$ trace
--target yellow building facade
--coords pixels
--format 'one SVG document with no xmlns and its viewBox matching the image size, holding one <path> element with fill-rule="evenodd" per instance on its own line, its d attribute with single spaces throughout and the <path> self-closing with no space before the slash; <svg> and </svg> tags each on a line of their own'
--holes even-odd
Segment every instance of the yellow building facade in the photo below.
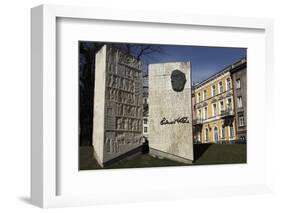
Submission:
<svg viewBox="0 0 281 213">
<path fill-rule="evenodd" d="M 194 104 L 193 123 L 194 139 L 195 143 L 233 143 L 236 139 L 235 120 L 234 107 L 233 90 L 231 75 L 229 69 L 226 69 L 212 76 L 200 83 L 194 86 Z"/>
</svg>

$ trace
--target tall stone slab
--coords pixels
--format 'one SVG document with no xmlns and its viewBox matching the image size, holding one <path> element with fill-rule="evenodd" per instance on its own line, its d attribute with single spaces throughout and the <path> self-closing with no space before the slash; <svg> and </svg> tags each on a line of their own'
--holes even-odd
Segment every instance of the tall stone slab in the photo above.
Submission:
<svg viewBox="0 0 281 213">
<path fill-rule="evenodd" d="M 142 94 L 142 79 L 143 67 L 142 63 L 132 56 L 125 53 L 117 49 L 104 45 L 102 49 L 96 54 L 95 81 L 94 104 L 93 135 L 93 139 L 94 155 L 99 164 L 103 167 L 108 163 L 115 161 L 138 150 L 141 146 L 142 128 L 143 123 Z"/>
<path fill-rule="evenodd" d="M 193 160 L 192 117 L 191 88 L 191 67 L 190 62 L 179 62 L 175 63 L 149 64 L 149 124 L 150 128 L 149 133 L 149 146 L 151 155 L 154 155 L 171 159 L 187 163 L 191 163 Z"/>
</svg>

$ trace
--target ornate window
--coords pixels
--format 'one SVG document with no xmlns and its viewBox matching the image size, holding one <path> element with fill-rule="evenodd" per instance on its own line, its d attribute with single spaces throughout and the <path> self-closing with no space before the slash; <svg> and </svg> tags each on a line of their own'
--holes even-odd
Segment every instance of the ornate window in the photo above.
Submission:
<svg viewBox="0 0 281 213">
<path fill-rule="evenodd" d="M 207 107 L 205 107 L 204 110 L 204 119 L 207 119 L 208 118 L 207 111 Z"/>
<path fill-rule="evenodd" d="M 238 108 L 242 108 L 243 106 L 242 101 L 242 97 L 240 96 L 238 97 L 237 98 L 237 104 Z"/>
<path fill-rule="evenodd" d="M 217 106 L 215 102 L 213 105 L 213 116 L 217 116 Z"/>
<path fill-rule="evenodd" d="M 223 140 L 225 137 L 225 127 L 223 125 L 221 128 L 221 136 Z"/>
<path fill-rule="evenodd" d="M 229 137 L 232 138 L 234 137 L 234 130 L 233 125 L 232 123 L 229 127 Z"/>
<path fill-rule="evenodd" d="M 199 103 L 201 98 L 200 95 L 200 93 L 198 93 L 197 96 L 197 103 Z"/>
<path fill-rule="evenodd" d="M 207 127 L 205 130 L 205 141 L 208 142 L 209 140 L 209 131 Z"/>
<path fill-rule="evenodd" d="M 242 88 L 241 87 L 241 81 L 242 80 L 238 79 L 236 81 L 236 89 Z"/>
<path fill-rule="evenodd" d="M 219 82 L 219 93 L 220 95 L 223 91 L 223 86 L 222 82 Z"/>
<path fill-rule="evenodd" d="M 244 115 L 242 114 L 238 116 L 238 121 L 239 127 L 241 127 L 245 126 L 245 122 Z"/>
<path fill-rule="evenodd" d="M 212 87 L 212 96 L 215 96 L 216 94 L 216 86 L 214 84 Z"/>
<path fill-rule="evenodd" d="M 227 101 L 227 109 L 228 111 L 232 110 L 232 102 L 231 98 L 228 98 Z"/>
<path fill-rule="evenodd" d="M 224 109 L 224 102 L 222 101 L 220 101 L 220 110 L 221 114 Z"/>
<path fill-rule="evenodd" d="M 213 134 L 214 139 L 213 137 L 215 143 L 218 143 L 219 139 L 219 134 L 217 126 L 216 128 L 215 126 L 213 132 L 214 136 Z"/>
<path fill-rule="evenodd" d="M 231 83 L 230 78 L 227 78 L 226 83 L 226 91 L 230 89 L 231 89 Z"/>
<path fill-rule="evenodd" d="M 203 100 L 206 100 L 207 98 L 207 94 L 206 90 L 204 90 L 203 95 Z"/>
<path fill-rule="evenodd" d="M 200 119 L 201 119 L 202 115 L 201 117 L 201 112 L 200 108 L 197 112 L 197 118 Z"/>
</svg>

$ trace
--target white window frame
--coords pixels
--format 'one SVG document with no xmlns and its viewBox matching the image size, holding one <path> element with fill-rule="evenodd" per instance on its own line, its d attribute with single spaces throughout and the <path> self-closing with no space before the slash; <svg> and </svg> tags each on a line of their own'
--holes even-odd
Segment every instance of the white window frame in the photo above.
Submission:
<svg viewBox="0 0 281 213">
<path fill-rule="evenodd" d="M 200 91 L 197 95 L 197 103 L 200 103 L 201 99 L 200 101 L 201 98 Z"/>
<path fill-rule="evenodd" d="M 223 93 L 223 82 L 221 80 L 218 84 L 219 94 Z"/>
<path fill-rule="evenodd" d="M 205 128 L 205 142 L 209 142 L 209 129 L 207 128 Z"/>
<path fill-rule="evenodd" d="M 203 100 L 205 101 L 207 98 L 207 91 L 205 89 L 203 92 Z"/>
<path fill-rule="evenodd" d="M 212 97 L 216 96 L 216 85 L 212 85 Z"/>
<path fill-rule="evenodd" d="M 221 126 L 221 138 L 224 139 L 226 138 L 225 126 Z"/>
<path fill-rule="evenodd" d="M 238 96 L 237 99 L 237 106 L 238 108 L 242 108 L 243 106 L 242 96 Z"/>
<path fill-rule="evenodd" d="M 197 112 L 197 118 L 200 119 L 202 118 L 202 113 L 201 109 L 198 109 Z"/>
<path fill-rule="evenodd" d="M 228 127 L 229 131 L 229 139 L 233 139 L 235 135 L 234 129 L 234 125 L 232 123 L 232 127 L 233 131 L 231 131 L 231 126 Z M 233 132 L 233 135 L 231 135 L 231 132 Z"/>
<path fill-rule="evenodd" d="M 240 114 L 240 116 L 238 113 L 238 126 L 241 127 L 245 126 L 245 119 L 244 114 Z M 243 121 L 242 124 L 243 123 L 241 126 L 241 120 Z M 241 118 L 242 118 L 243 119 L 241 119 Z"/>
<path fill-rule="evenodd" d="M 214 126 L 213 131 L 213 142 L 218 142 L 219 140 L 219 136 L 220 138 L 219 132 L 220 132 L 218 127 L 216 126 Z M 217 129 L 217 130 L 218 138 L 217 136 L 218 141 L 215 140 L 215 129 Z"/>
<path fill-rule="evenodd" d="M 229 76 L 225 81 L 226 85 L 226 90 L 227 92 L 230 88 L 231 90 L 231 80 Z M 228 83 L 228 79 L 229 81 L 229 86 Z"/>
<path fill-rule="evenodd" d="M 217 103 L 213 103 L 212 106 L 212 111 L 213 113 L 212 114 L 214 117 L 218 115 L 217 110 Z"/>
<path fill-rule="evenodd" d="M 220 113 L 218 114 L 222 114 L 221 113 L 224 109 L 224 101 L 222 99 L 219 103 Z M 220 104 L 223 103 L 222 105 Z"/>
<path fill-rule="evenodd" d="M 241 79 L 239 78 L 237 79 L 236 80 L 236 89 L 240 89 L 241 87 Z"/>
<path fill-rule="evenodd" d="M 206 119 L 208 119 L 208 107 L 204 107 L 204 114 L 203 118 Z"/>
<path fill-rule="evenodd" d="M 226 110 L 233 110 L 232 103 L 232 99 L 230 96 L 228 99 L 227 97 Z M 230 99 L 230 103 L 229 105 L 229 101 Z"/>
</svg>

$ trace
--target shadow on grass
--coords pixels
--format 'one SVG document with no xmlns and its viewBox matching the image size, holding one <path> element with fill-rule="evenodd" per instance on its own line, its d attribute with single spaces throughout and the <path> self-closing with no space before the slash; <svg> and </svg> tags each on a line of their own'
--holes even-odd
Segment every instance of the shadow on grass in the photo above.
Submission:
<svg viewBox="0 0 281 213">
<path fill-rule="evenodd" d="M 246 163 L 247 161 L 247 153 L 246 144 L 194 144 L 194 160 L 192 164 L 186 164 L 178 162 L 163 158 L 153 157 L 149 154 L 149 147 L 146 143 L 139 154 L 120 160 L 109 165 L 105 169 L 130 168 L 160 167 L 175 166 L 205 165 L 221 164 Z M 80 152 L 79 157 L 79 170 L 86 170 L 101 169 L 101 168 L 93 156 L 93 146 L 80 146 L 79 149 Z"/>
<path fill-rule="evenodd" d="M 210 143 L 206 143 L 208 144 L 194 144 L 194 161 L 198 160 L 207 150 L 208 149 L 209 149 L 211 145 L 214 145 Z"/>
<path fill-rule="evenodd" d="M 94 156 L 93 151 L 93 147 L 91 146 L 80 146 L 79 149 L 79 170 L 86 170 L 99 169 L 101 168 L 98 163 L 93 156 Z"/>
<path fill-rule="evenodd" d="M 145 145 L 141 147 L 141 151 L 137 154 L 115 162 L 113 162 L 113 160 L 111 165 L 107 165 L 105 168 L 101 168 L 93 156 L 93 147 L 91 146 L 80 146 L 79 149 L 79 170 L 84 170 L 105 169 L 129 168 L 135 168 L 156 167 L 177 166 L 185 166 L 186 164 L 174 161 L 167 159 L 162 159 L 155 157 L 150 156 L 149 153 L 149 149 L 148 144 L 143 144 Z"/>
</svg>

